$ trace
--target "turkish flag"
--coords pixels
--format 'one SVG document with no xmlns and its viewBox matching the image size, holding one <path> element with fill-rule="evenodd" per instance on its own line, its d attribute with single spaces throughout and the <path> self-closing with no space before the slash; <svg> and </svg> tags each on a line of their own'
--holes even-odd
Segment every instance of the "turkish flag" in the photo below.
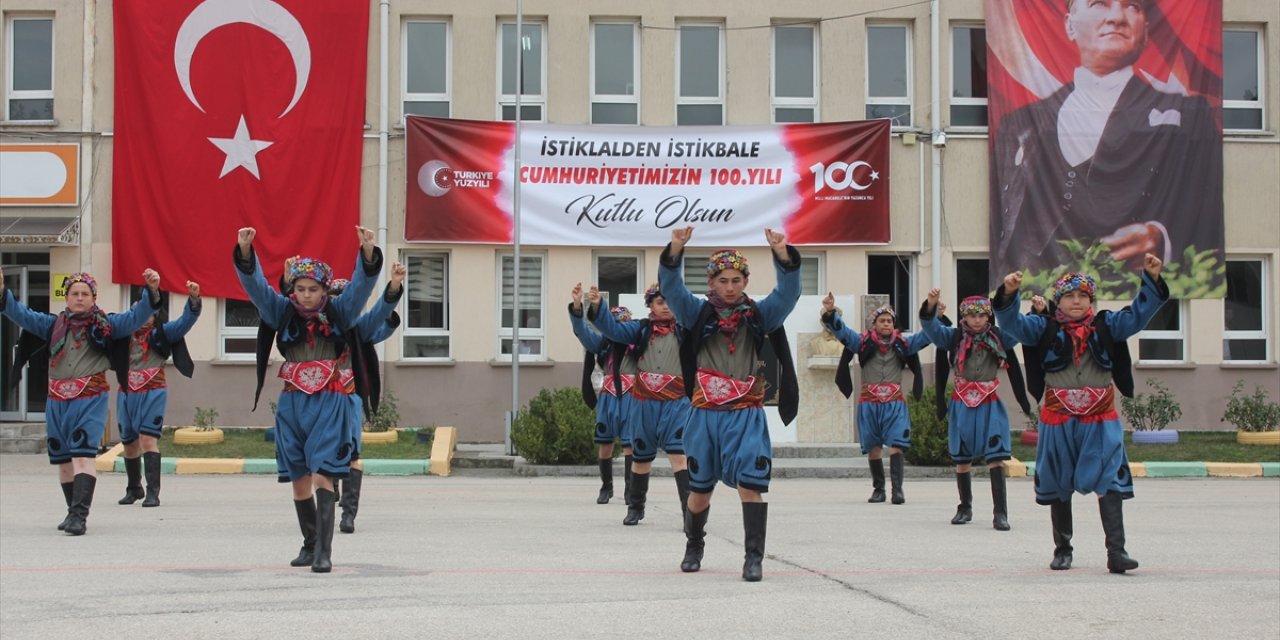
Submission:
<svg viewBox="0 0 1280 640">
<path fill-rule="evenodd" d="M 114 5 L 115 53 L 115 118 L 112 216 L 113 281 L 142 285 L 141 271 L 150 266 L 160 272 L 164 288 L 184 292 L 186 279 L 200 282 L 204 295 L 246 299 L 232 268 L 231 251 L 239 227 L 254 226 L 258 231 L 255 247 L 271 282 L 279 274 L 284 258 L 297 254 L 328 261 L 339 275 L 351 272 L 358 246 L 354 228 L 359 222 L 362 142 L 365 118 L 369 3 L 345 0 L 117 0 Z"/>
</svg>

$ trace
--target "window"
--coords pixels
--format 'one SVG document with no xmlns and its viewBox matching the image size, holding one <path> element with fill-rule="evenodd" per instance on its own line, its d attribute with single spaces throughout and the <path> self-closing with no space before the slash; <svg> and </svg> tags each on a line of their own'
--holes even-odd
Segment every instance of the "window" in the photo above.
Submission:
<svg viewBox="0 0 1280 640">
<path fill-rule="evenodd" d="M 908 128 L 912 125 L 911 108 L 911 79 L 910 28 L 906 25 L 879 24 L 867 26 L 867 59 L 866 118 L 871 119 L 885 118 L 892 119 L 892 128 Z"/>
<path fill-rule="evenodd" d="M 911 330 L 911 319 L 916 313 L 912 298 L 912 256 L 903 254 L 897 255 L 868 255 L 868 273 L 867 294 L 875 294 L 888 295 L 897 318 L 897 326 L 900 330 L 907 331 Z"/>
<path fill-rule="evenodd" d="M 403 114 L 408 115 L 417 115 L 448 118 L 451 114 L 451 47 L 449 23 L 439 20 L 411 20 L 404 23 L 402 39 L 402 70 Z"/>
<path fill-rule="evenodd" d="M 499 120 L 514 121 L 516 117 L 515 101 L 518 85 L 521 89 L 521 120 L 541 122 L 545 120 L 545 79 L 546 42 L 543 33 L 544 25 L 536 22 L 523 22 L 520 41 L 517 43 L 517 25 L 513 22 L 500 24 L 499 55 Z M 523 59 L 522 69 L 516 70 L 517 44 L 522 51 Z"/>
<path fill-rule="evenodd" d="M 1274 309 L 1274 302 L 1270 300 L 1265 264 L 1263 260 L 1227 260 L 1226 265 L 1227 290 L 1224 306 L 1223 360 L 1230 362 L 1267 362 L 1269 357 L 1269 348 L 1267 330 L 1270 322 L 1269 311 Z"/>
<path fill-rule="evenodd" d="M 686 287 L 692 294 L 702 296 L 710 292 L 706 267 L 711 254 L 691 255 L 686 253 L 683 259 L 683 276 Z"/>
<path fill-rule="evenodd" d="M 602 292 L 609 294 L 610 305 L 618 305 L 619 295 L 642 293 L 652 283 L 642 281 L 641 255 L 637 254 L 597 253 L 594 257 L 594 281 Z"/>
<path fill-rule="evenodd" d="M 773 26 L 772 110 L 774 123 L 814 122 L 818 121 L 818 104 L 817 89 L 819 81 L 816 39 L 817 31 L 814 26 L 802 25 Z"/>
<path fill-rule="evenodd" d="M 53 104 L 53 58 L 54 50 L 52 18 L 25 17 L 8 19 L 6 38 L 9 45 L 4 57 L 8 61 L 6 95 L 7 119 L 13 121 L 50 121 L 54 119 Z"/>
<path fill-rule="evenodd" d="M 1263 41 L 1261 28 L 1233 28 L 1223 30 L 1223 118 L 1224 130 L 1262 130 L 1264 126 L 1264 110 L 1261 97 L 1263 86 Z"/>
<path fill-rule="evenodd" d="M 638 25 L 634 23 L 621 23 L 602 22 L 593 24 L 591 66 L 591 124 L 612 124 L 639 125 L 639 48 Z"/>
<path fill-rule="evenodd" d="M 402 333 L 402 357 L 406 359 L 448 359 L 451 355 L 450 316 L 449 303 L 449 253 L 431 253 L 408 255 L 405 260 L 408 271 L 404 301 L 404 323 Z"/>
<path fill-rule="evenodd" d="M 993 291 L 990 281 L 989 262 L 988 258 L 956 258 L 956 280 L 955 299 L 957 303 L 967 297 L 974 296 L 990 296 Z"/>
<path fill-rule="evenodd" d="M 986 127 L 988 123 L 987 54 L 984 28 L 972 26 L 955 26 L 952 30 L 952 88 L 950 106 L 950 125 L 954 127 Z"/>
<path fill-rule="evenodd" d="M 1185 362 L 1185 351 L 1184 302 L 1172 300 L 1162 306 L 1145 329 L 1138 334 L 1138 362 Z"/>
<path fill-rule="evenodd" d="M 719 25 L 697 24 L 681 24 L 678 29 L 677 46 L 677 86 L 676 125 L 723 125 L 725 120 L 724 111 L 724 64 L 722 30 Z"/>
<path fill-rule="evenodd" d="M 259 314 L 252 302 L 228 299 L 223 299 L 222 304 L 219 329 L 220 341 L 220 358 L 231 360 L 255 360 Z"/>
<path fill-rule="evenodd" d="M 519 274 L 519 335 L 521 355 L 531 355 L 538 359 L 545 359 L 543 344 L 545 336 L 543 307 L 544 293 L 544 256 L 521 254 Z M 499 353 L 503 356 L 510 356 L 512 349 L 512 330 L 514 313 L 513 296 L 514 283 L 513 274 L 515 261 L 513 254 L 503 254 L 498 257 L 501 282 Z"/>
<path fill-rule="evenodd" d="M 801 256 L 801 295 L 824 295 L 828 292 L 825 287 L 824 267 L 825 263 L 825 255 L 820 253 Z"/>
</svg>

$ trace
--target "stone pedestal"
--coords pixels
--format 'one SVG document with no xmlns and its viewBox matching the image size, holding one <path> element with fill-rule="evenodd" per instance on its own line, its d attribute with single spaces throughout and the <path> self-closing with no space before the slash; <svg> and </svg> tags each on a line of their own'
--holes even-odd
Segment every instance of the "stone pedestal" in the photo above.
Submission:
<svg viewBox="0 0 1280 640">
<path fill-rule="evenodd" d="M 800 400 L 796 422 L 797 428 L 797 441 L 801 443 L 846 443 L 855 441 L 853 402 L 841 395 L 834 382 L 836 369 L 843 346 L 837 341 L 824 340 L 824 333 L 798 333 L 797 338 L 797 376 Z"/>
</svg>

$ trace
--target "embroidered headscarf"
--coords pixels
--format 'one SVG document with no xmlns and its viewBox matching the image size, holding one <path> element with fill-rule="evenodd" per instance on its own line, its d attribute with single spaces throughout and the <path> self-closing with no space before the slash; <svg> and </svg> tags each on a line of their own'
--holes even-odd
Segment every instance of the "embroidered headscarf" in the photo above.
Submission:
<svg viewBox="0 0 1280 640">
<path fill-rule="evenodd" d="M 1079 290 L 1088 295 L 1091 301 L 1095 301 L 1096 283 L 1092 277 L 1078 272 L 1070 272 L 1058 279 L 1054 285 L 1054 298 L 1055 302 L 1059 301 L 1062 296 L 1069 292 Z"/>
<path fill-rule="evenodd" d="M 90 274 L 82 272 L 75 272 L 64 278 L 62 285 L 64 291 L 70 290 L 71 285 L 78 283 L 85 283 L 90 289 L 92 296 L 96 297 L 98 292 L 97 283 L 95 279 Z"/>
<path fill-rule="evenodd" d="M 322 261 L 312 258 L 300 258 L 291 265 L 288 276 L 290 281 L 295 282 L 299 279 L 306 278 L 314 280 L 323 288 L 327 289 L 331 286 L 332 278 L 332 270 L 330 266 Z"/>
<path fill-rule="evenodd" d="M 610 309 L 611 314 L 613 315 L 614 319 L 620 322 L 626 322 L 632 319 L 631 311 L 626 306 L 615 306 Z"/>
<path fill-rule="evenodd" d="M 709 278 L 713 278 L 722 272 L 728 269 L 732 269 L 740 271 L 744 277 L 749 277 L 749 269 L 747 261 L 744 255 L 736 249 L 722 249 L 712 254 L 709 259 L 706 269 Z"/>
<path fill-rule="evenodd" d="M 646 290 L 644 294 L 644 302 L 646 306 L 650 306 L 654 299 L 661 296 L 659 285 L 655 283 Z"/>
<path fill-rule="evenodd" d="M 344 291 L 346 287 L 350 285 L 350 280 L 342 278 L 336 278 L 331 281 L 328 286 L 328 292 L 329 296 L 335 296 L 339 295 Z"/>
<path fill-rule="evenodd" d="M 961 317 L 972 315 L 987 315 L 989 318 L 993 316 L 990 299 L 985 296 L 970 296 L 961 301 L 959 305 L 959 312 Z"/>
</svg>

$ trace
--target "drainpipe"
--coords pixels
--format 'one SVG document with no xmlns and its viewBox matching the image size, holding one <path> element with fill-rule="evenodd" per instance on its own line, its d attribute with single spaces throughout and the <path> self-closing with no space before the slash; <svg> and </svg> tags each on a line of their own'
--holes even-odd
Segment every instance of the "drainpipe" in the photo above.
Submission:
<svg viewBox="0 0 1280 640">
<path fill-rule="evenodd" d="M 941 240 L 942 150 L 945 143 L 945 134 L 941 131 L 940 112 L 940 82 L 939 71 L 940 21 L 938 0 L 932 0 L 930 4 L 931 24 L 930 41 L 931 109 L 931 145 L 932 163 L 931 178 L 932 192 L 931 196 L 932 212 L 931 247 L 932 287 L 941 288 Z"/>
<path fill-rule="evenodd" d="M 95 96 L 93 79 L 96 56 L 96 16 L 97 0 L 87 0 L 84 4 L 83 34 L 84 47 L 82 66 L 81 121 L 80 130 L 93 132 L 96 128 L 93 121 Z M 93 228 L 92 223 L 92 214 L 94 193 L 90 191 L 92 187 L 93 165 L 94 154 L 90 148 L 89 153 L 80 153 L 80 190 L 82 200 L 80 209 L 79 240 L 78 246 L 80 271 L 95 272 L 92 263 Z M 90 145 L 95 146 L 104 142 L 91 135 L 88 139 Z M 87 240 L 90 250 L 87 256 L 84 248 Z"/>
</svg>

